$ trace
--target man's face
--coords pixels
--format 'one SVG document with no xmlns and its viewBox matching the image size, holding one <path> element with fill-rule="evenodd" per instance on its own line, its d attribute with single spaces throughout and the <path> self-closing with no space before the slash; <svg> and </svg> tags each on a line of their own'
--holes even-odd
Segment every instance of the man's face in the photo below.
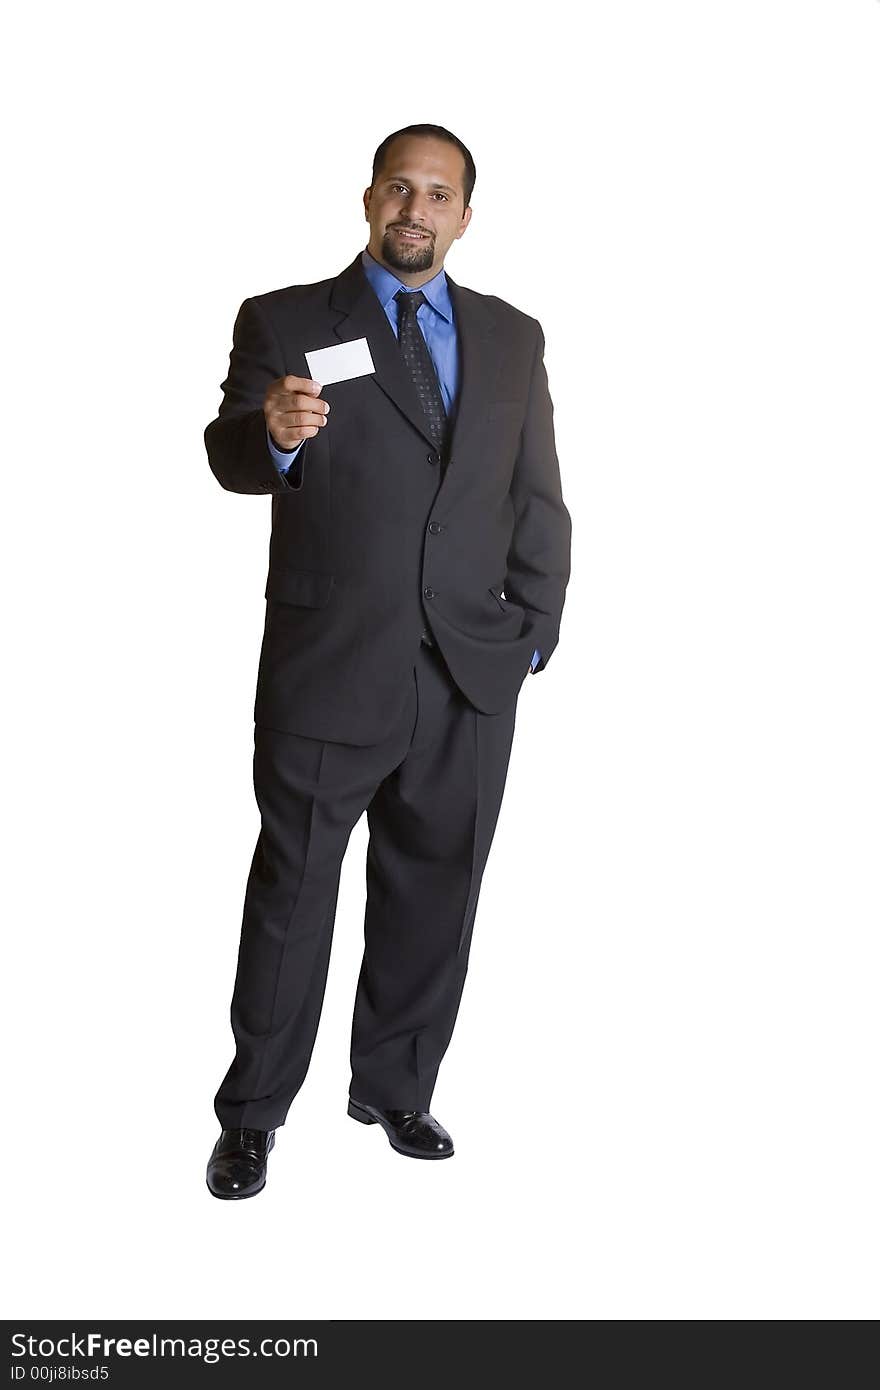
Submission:
<svg viewBox="0 0 880 1390">
<path fill-rule="evenodd" d="M 470 220 L 471 208 L 464 209 L 464 158 L 456 146 L 449 142 L 431 137 L 404 136 L 395 140 L 386 152 L 383 168 L 378 171 L 373 186 L 363 194 L 366 219 L 370 225 L 369 252 L 407 284 L 419 284 L 432 278 L 442 267 L 446 253 L 453 241 L 462 236 Z M 406 236 L 406 230 L 414 231 L 417 236 Z"/>
</svg>

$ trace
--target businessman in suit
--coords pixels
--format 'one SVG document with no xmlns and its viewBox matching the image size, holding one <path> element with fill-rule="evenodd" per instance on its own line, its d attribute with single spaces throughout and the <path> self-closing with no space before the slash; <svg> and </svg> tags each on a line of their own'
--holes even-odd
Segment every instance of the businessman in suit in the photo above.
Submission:
<svg viewBox="0 0 880 1390">
<path fill-rule="evenodd" d="M 469 226 L 476 167 L 466 146 L 443 126 L 415 125 L 393 133 L 377 149 L 364 204 L 369 243 L 336 278 L 248 297 L 239 308 L 220 410 L 204 432 L 210 468 L 225 490 L 273 497 L 265 619 L 254 706 L 254 788 L 262 822 L 247 883 L 231 1017 L 236 1052 L 213 1102 L 222 1130 L 208 1162 L 207 1187 L 217 1198 L 251 1197 L 265 1185 L 269 1151 L 308 1070 L 324 994 L 342 861 L 352 829 L 366 810 L 369 828 L 365 943 L 352 1020 L 348 1114 L 364 1124 L 379 1123 L 397 1153 L 441 1159 L 453 1154 L 452 1137 L 429 1112 L 434 1084 L 458 1014 L 481 881 L 503 796 L 519 692 L 527 673 L 543 671 L 556 645 L 570 567 L 571 518 L 563 502 L 540 323 L 506 302 L 457 285 L 443 268 L 447 251 Z M 305 353 L 362 339 L 367 341 L 374 372 L 325 385 L 310 378 Z"/>
</svg>

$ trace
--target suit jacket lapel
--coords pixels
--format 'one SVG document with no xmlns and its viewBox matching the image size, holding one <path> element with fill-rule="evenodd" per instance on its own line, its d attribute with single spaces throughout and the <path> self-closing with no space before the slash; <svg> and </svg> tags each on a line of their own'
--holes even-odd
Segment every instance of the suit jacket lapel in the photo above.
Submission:
<svg viewBox="0 0 880 1390">
<path fill-rule="evenodd" d="M 374 379 L 378 387 L 389 397 L 432 445 L 432 436 L 394 332 L 364 272 L 359 254 L 337 279 L 331 293 L 330 308 L 343 316 L 333 329 L 340 342 L 367 337 L 375 369 Z M 480 297 L 455 283 L 447 273 L 459 344 L 461 369 L 457 405 L 452 428 L 450 451 L 458 450 L 493 396 L 498 366 L 497 344 L 494 321 Z"/>
<path fill-rule="evenodd" d="M 485 414 L 487 406 L 496 398 L 501 364 L 500 337 L 492 310 L 484 298 L 454 282 L 447 272 L 446 278 L 452 302 L 460 349 L 460 376 L 457 405 L 450 445 L 450 454 L 460 451 L 462 445 Z"/>
</svg>

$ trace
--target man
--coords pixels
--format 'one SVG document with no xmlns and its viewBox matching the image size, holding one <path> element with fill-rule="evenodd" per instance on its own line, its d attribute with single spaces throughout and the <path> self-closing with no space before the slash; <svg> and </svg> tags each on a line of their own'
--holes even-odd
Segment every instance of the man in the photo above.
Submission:
<svg viewBox="0 0 880 1390">
<path fill-rule="evenodd" d="M 204 430 L 210 467 L 224 489 L 273 497 L 264 631 L 255 698 L 254 788 L 262 823 L 247 884 L 231 1016 L 236 1053 L 214 1100 L 222 1131 L 208 1163 L 207 1186 L 217 1198 L 249 1198 L 265 1185 L 268 1153 L 308 1070 L 324 992 L 342 861 L 352 829 L 366 809 L 369 828 L 365 946 L 354 1006 L 348 1115 L 366 1124 L 379 1123 L 397 1152 L 419 1158 L 448 1158 L 453 1141 L 429 1110 L 439 1065 L 450 1041 L 463 987 L 479 890 L 503 795 L 519 691 L 529 670 L 542 671 L 557 643 L 570 565 L 571 520 L 562 498 L 540 324 L 502 300 L 460 287 L 442 269 L 447 251 L 469 226 L 476 167 L 467 148 L 443 126 L 415 125 L 393 133 L 378 148 L 364 202 L 369 244 L 337 278 L 250 297 L 240 306 L 219 415 Z M 374 370 L 323 386 L 309 376 L 305 353 L 365 339 Z"/>
</svg>

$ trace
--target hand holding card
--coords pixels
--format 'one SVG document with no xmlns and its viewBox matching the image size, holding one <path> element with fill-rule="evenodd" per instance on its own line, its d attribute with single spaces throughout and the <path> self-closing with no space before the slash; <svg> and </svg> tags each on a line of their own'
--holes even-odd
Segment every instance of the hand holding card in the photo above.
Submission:
<svg viewBox="0 0 880 1390">
<path fill-rule="evenodd" d="M 373 373 L 375 371 L 366 337 L 307 352 L 305 356 L 311 378 L 289 375 L 272 382 L 267 390 L 263 408 L 269 432 L 279 449 L 292 451 L 305 439 L 312 437 L 326 424 L 331 405 L 319 397 L 323 386 Z"/>
<path fill-rule="evenodd" d="M 316 380 L 289 375 L 271 382 L 262 405 L 269 432 L 280 450 L 294 450 L 304 439 L 315 436 L 321 427 L 326 425 L 330 408 L 329 403 L 320 398 L 321 384 Z"/>
</svg>

